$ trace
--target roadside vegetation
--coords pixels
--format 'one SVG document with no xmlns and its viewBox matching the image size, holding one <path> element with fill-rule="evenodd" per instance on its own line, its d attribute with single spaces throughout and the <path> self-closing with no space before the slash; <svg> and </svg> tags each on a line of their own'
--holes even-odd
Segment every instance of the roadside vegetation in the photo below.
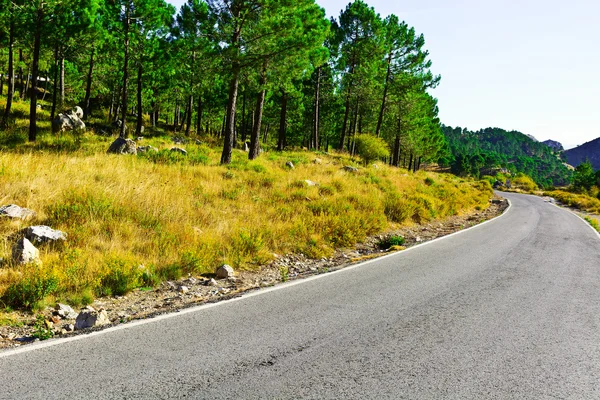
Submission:
<svg viewBox="0 0 600 400">
<path fill-rule="evenodd" d="M 224 262 L 241 269 L 255 269 L 272 260 L 275 254 L 302 253 L 314 258 L 330 256 L 335 248 L 351 246 L 371 235 L 404 224 L 423 222 L 487 207 L 492 190 L 488 183 L 467 181 L 451 175 L 422 172 L 413 173 L 379 163 L 349 173 L 341 167 L 360 164 L 360 160 L 344 155 L 312 153 L 307 151 L 267 152 L 259 160 L 249 161 L 245 152 L 234 149 L 232 163 L 221 166 L 219 149 L 205 144 L 187 144 L 188 158 L 176 156 L 165 150 L 158 152 L 156 157 L 107 155 L 103 151 L 113 139 L 87 133 L 79 137 L 50 135 L 40 139 L 35 152 L 26 144 L 0 152 L 0 203 L 19 205 L 37 211 L 37 218 L 27 224 L 44 224 L 68 233 L 68 239 L 63 245 L 42 248 L 42 266 L 21 267 L 9 264 L 0 269 L 0 297 L 4 306 L 33 308 L 61 298 L 73 304 L 86 304 L 99 295 L 123 294 L 135 288 L 155 285 L 164 279 L 175 279 L 187 274 L 208 274 Z M 10 260 L 11 240 L 26 224 L 0 219 L 0 257 Z M 170 137 L 160 136 L 142 140 L 160 149 L 169 148 Z M 71 147 L 80 147 L 73 151 L 44 151 L 40 148 Z M 285 166 L 290 160 L 296 168 Z"/>
</svg>

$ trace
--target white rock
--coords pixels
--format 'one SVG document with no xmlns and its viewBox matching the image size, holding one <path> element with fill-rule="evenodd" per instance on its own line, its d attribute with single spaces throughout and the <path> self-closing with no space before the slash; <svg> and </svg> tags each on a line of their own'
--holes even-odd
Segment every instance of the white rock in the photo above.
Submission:
<svg viewBox="0 0 600 400">
<path fill-rule="evenodd" d="M 179 153 L 183 155 L 187 155 L 188 154 L 186 150 L 182 148 L 178 147 L 174 147 L 170 149 L 171 152 L 175 152 Z"/>
<path fill-rule="evenodd" d="M 296 169 L 295 168 L 294 164 L 292 163 L 294 162 L 289 161 L 287 162 L 286 163 L 286 167 L 287 167 L 292 170 Z"/>
<path fill-rule="evenodd" d="M 94 327 L 105 325 L 111 323 L 105 310 L 95 311 L 91 311 L 86 308 L 80 312 L 80 313 L 77 317 L 76 322 L 74 326 L 75 330 L 79 330 Z"/>
<path fill-rule="evenodd" d="M 314 182 L 310 180 L 305 180 L 305 182 L 307 185 L 307 186 L 311 187 L 318 186 L 318 183 Z"/>
<path fill-rule="evenodd" d="M 183 294 L 185 294 L 189 292 L 189 288 L 186 286 L 180 286 L 178 289 L 179 292 Z"/>
<path fill-rule="evenodd" d="M 216 278 L 219 279 L 224 279 L 229 278 L 234 276 L 234 269 L 230 266 L 226 264 L 218 268 L 216 272 Z"/>
<path fill-rule="evenodd" d="M 35 212 L 31 210 L 26 208 L 22 208 L 13 204 L 0 207 L 0 217 L 9 217 L 7 218 L 26 220 L 35 217 Z"/>
<path fill-rule="evenodd" d="M 55 314 L 65 319 L 76 319 L 78 315 L 73 309 L 73 308 L 68 305 L 58 303 L 56 307 L 55 308 Z"/>
<path fill-rule="evenodd" d="M 12 258 L 15 263 L 22 265 L 34 263 L 35 264 L 41 264 L 41 261 L 39 257 L 39 250 L 26 238 L 22 238 L 13 246 L 12 251 Z"/>
<path fill-rule="evenodd" d="M 66 234 L 58 230 L 55 230 L 47 226 L 41 225 L 37 226 L 32 226 L 25 229 L 24 232 L 25 237 L 34 243 L 42 243 L 51 242 L 62 241 L 66 240 Z"/>
</svg>

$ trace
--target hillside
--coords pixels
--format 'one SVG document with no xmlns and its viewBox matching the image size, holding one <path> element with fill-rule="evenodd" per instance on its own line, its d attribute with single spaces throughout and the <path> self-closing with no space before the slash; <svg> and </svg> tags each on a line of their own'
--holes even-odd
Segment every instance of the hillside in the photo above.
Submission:
<svg viewBox="0 0 600 400">
<path fill-rule="evenodd" d="M 454 158 L 449 162 L 453 172 L 462 175 L 472 175 L 476 176 L 490 174 L 497 170 L 504 169 L 514 173 L 523 173 L 529 176 L 539 185 L 545 187 L 553 185 L 564 185 L 570 183 L 571 173 L 563 163 L 558 154 L 545 144 L 541 143 L 522 133 L 515 131 L 508 131 L 498 128 L 488 128 L 474 132 L 459 127 L 455 128 L 443 126 L 443 131 L 449 143 Z"/>
<path fill-rule="evenodd" d="M 566 151 L 564 153 L 569 164 L 575 167 L 587 160 L 589 160 L 595 170 L 600 170 L 600 138 L 596 139 L 574 148 Z"/>
<path fill-rule="evenodd" d="M 11 250 L 25 228 L 32 225 L 45 225 L 66 233 L 66 241 L 58 245 L 40 246 L 41 265 L 21 266 L 9 260 L 0 271 L 0 302 L 14 308 L 34 306 L 48 296 L 74 305 L 87 303 L 99 295 L 122 294 L 134 288 L 152 286 L 162 281 L 192 274 L 212 274 L 223 262 L 238 269 L 259 269 L 274 258 L 274 254 L 302 254 L 317 259 L 330 256 L 336 248 L 352 246 L 370 236 L 404 224 L 419 223 L 487 208 L 492 191 L 485 182 L 467 182 L 451 175 L 422 172 L 413 173 L 383 164 L 363 168 L 347 155 L 331 155 L 306 151 L 294 152 L 268 151 L 252 162 L 243 150 L 234 150 L 232 164 L 220 166 L 220 148 L 203 138 L 178 145 L 185 148 L 187 155 L 171 151 L 173 141 L 170 135 L 147 136 L 138 144 L 158 149 L 136 155 L 108 155 L 106 150 L 114 139 L 89 132 L 77 137 L 44 135 L 35 143 L 0 145 L 2 205 L 14 204 L 34 211 L 36 215 L 28 222 L 0 217 L 0 236 L 4 239 L 0 248 L 0 258 L 11 260 Z M 343 168 L 352 164 L 359 168 Z"/>
</svg>

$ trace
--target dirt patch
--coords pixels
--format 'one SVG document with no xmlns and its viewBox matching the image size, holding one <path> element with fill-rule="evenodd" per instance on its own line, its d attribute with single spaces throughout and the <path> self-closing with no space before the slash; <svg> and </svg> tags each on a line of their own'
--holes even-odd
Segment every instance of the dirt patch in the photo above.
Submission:
<svg viewBox="0 0 600 400">
<path fill-rule="evenodd" d="M 178 281 L 168 281 L 151 290 L 136 290 L 124 296 L 97 299 L 91 306 L 97 310 L 105 310 L 110 320 L 110 324 L 99 328 L 94 328 L 77 331 L 69 331 L 69 325 L 76 323 L 74 319 L 63 319 L 53 315 L 54 309 L 48 308 L 42 312 L 47 321 L 43 327 L 53 332 L 55 337 L 89 333 L 91 331 L 125 323 L 132 320 L 144 319 L 194 306 L 223 300 L 239 296 L 243 293 L 263 287 L 271 286 L 283 281 L 295 279 L 336 270 L 359 262 L 444 236 L 478 224 L 502 214 L 508 206 L 508 202 L 496 195 L 486 210 L 477 211 L 467 215 L 457 216 L 422 224 L 417 224 L 371 237 L 364 242 L 351 249 L 340 249 L 331 257 L 318 260 L 310 259 L 301 254 L 292 254 L 280 256 L 257 272 L 239 271 L 234 278 L 218 280 L 205 276 L 197 277 L 189 276 Z M 16 347 L 38 340 L 33 336 L 35 331 L 35 316 L 30 313 L 19 312 L 12 315 L 11 322 L 0 327 L 0 349 Z M 402 236 L 405 240 L 402 246 L 394 246 L 389 249 L 382 248 L 380 244 L 393 236 Z"/>
</svg>

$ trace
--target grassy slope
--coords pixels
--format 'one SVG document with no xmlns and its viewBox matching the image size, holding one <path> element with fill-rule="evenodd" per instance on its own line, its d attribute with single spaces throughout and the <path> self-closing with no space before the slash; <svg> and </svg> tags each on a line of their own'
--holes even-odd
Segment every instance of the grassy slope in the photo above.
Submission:
<svg viewBox="0 0 600 400">
<path fill-rule="evenodd" d="M 448 175 L 420 172 L 415 174 L 383 165 L 361 169 L 359 173 L 344 172 L 341 167 L 353 161 L 345 156 L 316 154 L 308 152 L 265 153 L 257 161 L 248 161 L 246 152 L 234 151 L 234 162 L 229 166 L 219 166 L 220 149 L 194 144 L 183 146 L 190 152 L 187 157 L 163 151 L 153 156 L 118 156 L 104 154 L 113 138 L 102 138 L 89 133 L 82 136 L 42 134 L 36 145 L 24 144 L 22 131 L 13 130 L 0 153 L 0 205 L 12 203 L 35 210 L 38 214 L 35 220 L 26 223 L 0 220 L 0 257 L 9 259 L 14 238 L 20 229 L 31 224 L 45 224 L 68 233 L 68 241 L 65 245 L 41 248 L 43 265 L 39 267 L 6 266 L 0 270 L 0 305 L 33 307 L 42 300 L 62 299 L 77 305 L 91 301 L 95 295 L 119 294 L 136 287 L 151 286 L 163 279 L 173 279 L 187 273 L 198 274 L 211 273 L 223 262 L 238 268 L 255 269 L 273 259 L 275 253 L 301 252 L 317 259 L 332 254 L 335 248 L 351 246 L 371 235 L 390 229 L 399 224 L 410 224 L 486 208 L 492 192 L 487 182 L 470 182 Z M 165 150 L 171 146 L 168 137 L 156 137 L 142 141 Z M 292 160 L 297 167 L 290 171 L 284 164 Z M 308 186 L 305 180 L 316 182 L 319 186 Z M 322 164 L 313 163 L 318 156 Z"/>
</svg>

